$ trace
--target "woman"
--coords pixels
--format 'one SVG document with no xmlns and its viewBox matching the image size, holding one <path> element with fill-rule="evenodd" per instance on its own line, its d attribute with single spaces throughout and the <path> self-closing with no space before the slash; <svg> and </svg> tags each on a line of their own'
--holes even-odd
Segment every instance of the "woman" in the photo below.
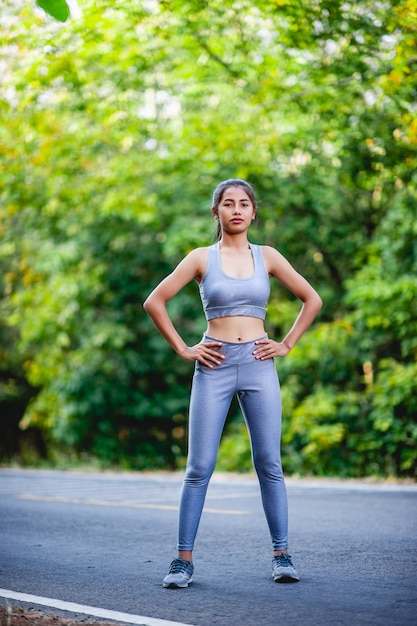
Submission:
<svg viewBox="0 0 417 626">
<path fill-rule="evenodd" d="M 272 576 L 276 582 L 294 582 L 300 580 L 288 553 L 288 514 L 286 489 L 280 457 L 281 415 L 281 396 L 274 358 L 286 356 L 311 324 L 322 306 L 321 298 L 313 288 L 278 251 L 271 247 L 251 244 L 248 240 L 248 230 L 256 215 L 257 207 L 254 191 L 250 184 L 240 179 L 230 179 L 219 184 L 213 193 L 212 212 L 217 223 L 218 241 L 213 246 L 198 248 L 190 252 L 147 298 L 143 306 L 159 331 L 177 353 L 186 361 L 195 361 L 189 416 L 189 450 L 180 503 L 178 555 L 172 562 L 168 574 L 163 580 L 163 587 L 183 588 L 191 584 L 193 573 L 192 553 L 209 481 L 214 470 L 222 431 L 232 398 L 237 395 L 250 435 L 253 462 L 259 479 L 263 505 L 273 544 Z M 186 345 L 174 326 L 167 312 L 166 303 L 193 279 L 197 281 L 208 325 L 201 342 L 193 346 Z M 265 334 L 264 322 L 270 290 L 269 277 L 276 278 L 302 301 L 301 310 L 291 329 L 282 341 L 276 341 Z"/>
</svg>

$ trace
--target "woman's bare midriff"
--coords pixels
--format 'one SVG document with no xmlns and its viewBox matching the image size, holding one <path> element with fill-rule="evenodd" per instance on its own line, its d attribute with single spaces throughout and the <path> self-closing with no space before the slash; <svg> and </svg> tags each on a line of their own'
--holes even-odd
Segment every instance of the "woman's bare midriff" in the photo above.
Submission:
<svg viewBox="0 0 417 626">
<path fill-rule="evenodd" d="M 235 343 L 239 343 L 248 342 L 261 337 L 266 334 L 263 320 L 258 318 L 243 316 L 232 316 L 213 319 L 208 322 L 207 335 L 221 341 L 225 341 Z"/>
</svg>

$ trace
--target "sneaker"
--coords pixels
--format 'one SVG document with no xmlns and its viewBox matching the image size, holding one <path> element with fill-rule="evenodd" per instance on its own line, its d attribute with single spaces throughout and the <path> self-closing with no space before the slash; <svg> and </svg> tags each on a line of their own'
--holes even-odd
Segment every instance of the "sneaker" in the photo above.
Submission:
<svg viewBox="0 0 417 626">
<path fill-rule="evenodd" d="M 171 562 L 168 574 L 163 580 L 163 587 L 168 588 L 185 588 L 192 582 L 192 578 L 194 567 L 190 561 L 184 560 L 181 558 L 176 558 Z"/>
<path fill-rule="evenodd" d="M 282 553 L 273 557 L 272 564 L 272 575 L 275 582 L 283 583 L 296 582 L 300 580 L 299 576 L 292 563 L 290 555 L 286 553 Z"/>
</svg>

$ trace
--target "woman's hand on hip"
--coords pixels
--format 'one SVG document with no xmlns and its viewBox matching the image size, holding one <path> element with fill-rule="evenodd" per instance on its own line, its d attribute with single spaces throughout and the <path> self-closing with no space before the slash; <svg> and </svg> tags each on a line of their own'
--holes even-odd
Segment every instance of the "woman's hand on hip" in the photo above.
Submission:
<svg viewBox="0 0 417 626">
<path fill-rule="evenodd" d="M 223 344 L 220 342 L 216 341 L 214 342 L 202 342 L 191 347 L 187 346 L 180 355 L 184 359 L 188 361 L 198 361 L 207 367 L 212 368 L 221 364 L 226 357 L 220 351 Z"/>
<path fill-rule="evenodd" d="M 253 352 L 256 359 L 260 360 L 264 360 L 271 359 L 275 357 L 282 357 L 287 355 L 290 351 L 289 347 L 283 342 L 277 342 L 271 339 L 260 339 L 255 342 L 256 348 Z"/>
</svg>

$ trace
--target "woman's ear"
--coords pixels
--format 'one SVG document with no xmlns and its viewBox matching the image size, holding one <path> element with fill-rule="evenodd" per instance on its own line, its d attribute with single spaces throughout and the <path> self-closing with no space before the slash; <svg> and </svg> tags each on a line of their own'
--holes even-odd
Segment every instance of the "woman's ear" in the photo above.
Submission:
<svg viewBox="0 0 417 626">
<path fill-rule="evenodd" d="M 219 215 L 218 217 L 218 210 L 214 207 L 212 207 L 211 210 L 213 215 L 215 219 L 218 219 Z"/>
</svg>

